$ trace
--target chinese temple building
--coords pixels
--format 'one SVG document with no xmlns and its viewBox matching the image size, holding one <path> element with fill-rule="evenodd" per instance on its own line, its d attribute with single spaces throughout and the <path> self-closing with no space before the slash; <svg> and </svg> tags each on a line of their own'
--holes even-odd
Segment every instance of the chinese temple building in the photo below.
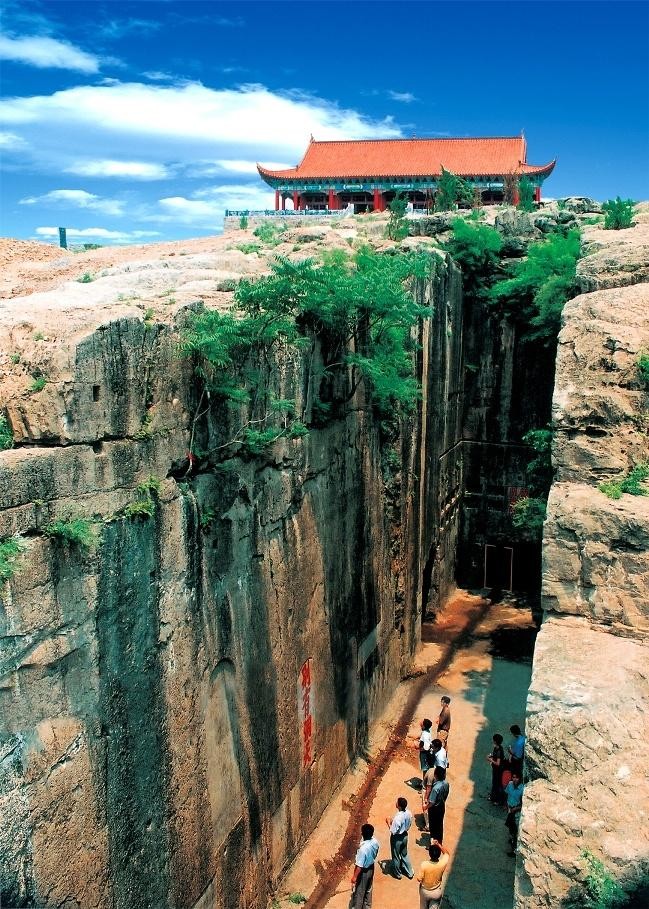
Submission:
<svg viewBox="0 0 649 909">
<path fill-rule="evenodd" d="M 323 141 L 311 140 L 302 160 L 296 167 L 284 170 L 271 170 L 257 164 L 259 174 L 266 183 L 275 189 L 275 210 L 285 210 L 288 199 L 295 210 L 315 210 L 336 211 L 353 204 L 355 212 L 382 211 L 397 194 L 406 196 L 415 209 L 428 209 L 432 206 L 442 168 L 466 180 L 479 192 L 484 204 L 503 201 L 506 180 L 514 180 L 514 187 L 524 175 L 533 184 L 536 201 L 540 201 L 542 183 L 554 168 L 556 161 L 540 166 L 528 164 L 526 139 L 521 137 Z"/>
</svg>

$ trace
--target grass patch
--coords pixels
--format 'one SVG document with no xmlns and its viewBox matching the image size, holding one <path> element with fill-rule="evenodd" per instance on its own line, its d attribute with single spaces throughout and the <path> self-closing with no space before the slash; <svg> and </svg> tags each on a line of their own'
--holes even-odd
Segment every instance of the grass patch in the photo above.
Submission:
<svg viewBox="0 0 649 909">
<path fill-rule="evenodd" d="M 155 513 L 157 499 L 161 486 L 160 482 L 155 476 L 151 476 L 146 480 L 139 484 L 136 488 L 137 499 L 123 508 L 121 515 L 130 520 L 147 520 L 153 517 Z"/>
<path fill-rule="evenodd" d="M 0 541 L 0 581 L 5 582 L 11 579 L 18 569 L 21 554 L 24 550 L 25 546 L 21 539 L 17 535 Z"/>
<path fill-rule="evenodd" d="M 235 246 L 235 250 L 236 249 L 246 254 L 258 253 L 262 246 L 258 243 L 250 242 L 248 243 L 242 243 Z"/>
<path fill-rule="evenodd" d="M 17 353 L 15 353 L 10 355 L 10 362 L 14 365 L 16 365 L 20 363 L 21 359 L 21 355 Z"/>
<path fill-rule="evenodd" d="M 59 520 L 51 522 L 45 527 L 44 531 L 46 535 L 54 539 L 58 539 L 85 549 L 91 551 L 95 549 L 97 545 L 97 537 L 94 523 L 90 520 L 78 517 L 65 520 Z"/>
<path fill-rule="evenodd" d="M 78 283 L 84 283 L 84 284 L 93 282 L 95 280 L 95 276 L 89 272 L 87 272 L 77 279 L 76 279 Z"/>
<path fill-rule="evenodd" d="M 39 341 L 44 339 L 44 333 L 41 331 L 37 331 L 33 333 L 32 338 L 35 341 Z"/>
<path fill-rule="evenodd" d="M 43 375 L 38 377 L 34 378 L 28 389 L 29 394 L 37 393 L 43 390 L 47 383 L 47 379 Z"/>
</svg>

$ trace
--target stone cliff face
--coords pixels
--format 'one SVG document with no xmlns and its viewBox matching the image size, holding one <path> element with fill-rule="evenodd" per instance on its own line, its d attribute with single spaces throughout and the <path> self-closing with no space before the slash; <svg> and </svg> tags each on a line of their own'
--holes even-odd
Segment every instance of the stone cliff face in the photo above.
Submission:
<svg viewBox="0 0 649 909">
<path fill-rule="evenodd" d="M 227 251 L 225 238 L 212 249 L 170 262 L 168 250 L 128 265 L 114 264 L 91 285 L 71 283 L 5 301 L 0 308 L 3 402 L 17 447 L 0 453 L 0 540 L 19 533 L 26 547 L 13 578 L 0 586 L 0 852 L 0 893 L 5 904 L 106 909 L 265 906 L 272 884 L 308 835 L 417 647 L 422 608 L 452 586 L 461 474 L 458 452 L 461 390 L 461 293 L 457 271 L 440 263 L 437 279 L 416 291 L 434 306 L 434 319 L 422 326 L 419 371 L 425 391 L 419 412 L 399 441 L 403 470 L 386 474 L 378 423 L 359 409 L 300 440 L 279 440 L 264 456 L 191 464 L 186 455 L 197 397 L 192 365 L 177 355 L 176 331 L 186 304 L 201 298 L 209 305 L 228 306 L 222 282 L 265 267 L 258 257 Z M 80 516 L 97 519 L 101 545 L 92 554 L 42 532 L 51 520 Z M 278 393 L 297 390 L 307 408 L 304 362 L 299 356 L 279 358 L 272 376 Z M 212 440 L 223 438 L 227 419 L 213 416 L 206 430 Z M 147 500 L 152 515 L 129 515 L 129 505 Z M 47 378 L 43 391 L 29 391 L 30 374 Z"/>
<path fill-rule="evenodd" d="M 527 784 L 522 817 L 516 891 L 517 909 L 560 906 L 571 886 L 583 874 L 583 849 L 596 854 L 620 881 L 639 893 L 637 905 L 645 905 L 649 849 L 647 763 L 649 756 L 649 497 L 626 495 L 613 501 L 597 489 L 600 482 L 623 477 L 635 464 L 648 461 L 647 425 L 649 393 L 640 380 L 636 363 L 641 352 L 649 350 L 649 288 L 646 271 L 649 222 L 646 206 L 642 206 L 634 228 L 617 232 L 587 229 L 587 249 L 577 272 L 586 292 L 566 305 L 558 352 L 553 408 L 556 477 L 550 496 L 544 536 L 543 598 L 544 622 L 537 640 L 528 710 Z"/>
</svg>

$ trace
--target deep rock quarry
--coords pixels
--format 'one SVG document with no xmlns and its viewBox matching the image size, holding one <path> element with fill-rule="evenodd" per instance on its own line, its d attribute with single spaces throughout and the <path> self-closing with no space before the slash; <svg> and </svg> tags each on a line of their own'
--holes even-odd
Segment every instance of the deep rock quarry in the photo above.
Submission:
<svg viewBox="0 0 649 909">
<path fill-rule="evenodd" d="M 0 321 L 0 400 L 15 446 L 0 453 L 0 541 L 18 533 L 25 547 L 13 577 L 0 585 L 0 893 L 4 905 L 102 909 L 266 907 L 278 878 L 304 842 L 418 648 L 422 613 L 433 613 L 458 580 L 481 587 L 483 544 L 509 533 L 505 489 L 525 483 L 524 429 L 548 421 L 552 375 L 547 363 L 528 363 L 514 333 L 464 306 L 459 271 L 435 246 L 450 224 L 439 215 L 402 244 L 424 246 L 435 259 L 434 277 L 414 290 L 434 315 L 419 327 L 417 370 L 423 393 L 418 410 L 401 429 L 399 470 L 386 469 L 378 420 L 362 406 L 298 439 L 282 438 L 259 457 L 232 456 L 195 463 L 188 453 L 198 402 L 192 362 L 179 356 L 178 331 L 198 305 L 227 310 L 238 278 L 264 273 L 277 252 L 297 260 L 362 239 L 389 250 L 380 217 L 357 218 L 330 228 L 294 227 L 276 248 L 251 252 L 236 248 L 245 231 L 219 238 L 75 255 L 4 240 Z M 626 495 L 612 502 L 596 486 L 646 458 L 647 396 L 637 378 L 636 357 L 648 347 L 646 253 L 649 213 L 644 209 L 630 231 L 584 227 L 587 252 L 578 269 L 584 292 L 566 306 L 558 357 L 553 409 L 556 468 L 544 538 L 543 610 L 528 709 L 528 771 L 515 899 L 519 907 L 556 906 L 580 873 L 580 851 L 587 846 L 625 879 L 636 880 L 649 853 L 642 772 L 647 758 L 648 499 Z M 294 392 L 308 423 L 312 408 L 303 356 L 278 356 L 268 377 L 280 398 Z M 74 516 L 95 519 L 101 545 L 90 553 L 43 532 L 50 522 Z M 517 256 L 544 230 L 541 222 L 503 211 L 500 226 Z M 226 415 L 212 415 L 206 430 L 211 442 L 222 437 Z M 535 571 L 535 552 L 521 545 L 521 574 Z M 575 204 L 565 210 L 577 220 L 593 209 Z M 151 501 L 150 516 L 128 509 L 142 500 Z"/>
</svg>

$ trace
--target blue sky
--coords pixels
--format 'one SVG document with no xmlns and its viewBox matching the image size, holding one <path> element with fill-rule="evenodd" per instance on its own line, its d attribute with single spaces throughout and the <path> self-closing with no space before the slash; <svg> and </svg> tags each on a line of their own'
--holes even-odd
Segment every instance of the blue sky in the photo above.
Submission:
<svg viewBox="0 0 649 909">
<path fill-rule="evenodd" d="M 586 194 L 600 199 L 617 196 L 649 199 L 649 5 L 644 2 L 358 2 L 245 2 L 152 0 L 136 2 L 7 1 L 0 40 L 2 83 L 0 146 L 2 153 L 2 235 L 52 240 L 59 225 L 68 227 L 72 241 L 110 243 L 143 242 L 212 234 L 220 230 L 224 208 L 272 207 L 272 194 L 256 175 L 255 162 L 291 166 L 301 158 L 311 133 L 317 139 L 423 136 L 517 135 L 524 128 L 531 164 L 559 157 L 555 172 L 544 185 L 544 195 Z"/>
</svg>

